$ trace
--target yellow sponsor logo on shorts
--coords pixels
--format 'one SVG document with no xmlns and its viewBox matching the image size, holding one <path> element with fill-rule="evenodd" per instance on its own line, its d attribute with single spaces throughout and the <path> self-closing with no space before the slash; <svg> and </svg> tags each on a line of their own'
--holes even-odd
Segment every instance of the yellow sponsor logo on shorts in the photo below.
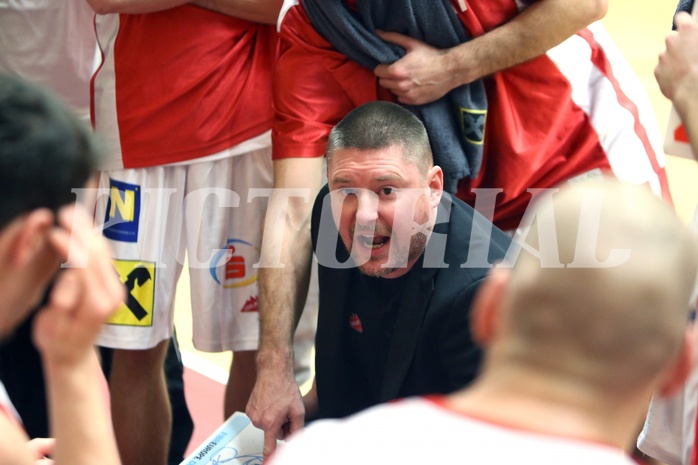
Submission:
<svg viewBox="0 0 698 465">
<path fill-rule="evenodd" d="M 154 289 L 155 285 L 155 264 L 150 262 L 122 260 L 114 260 L 115 266 L 127 291 L 126 301 L 121 305 L 115 314 L 109 320 L 107 324 L 127 326 L 141 326 L 148 327 L 153 325 Z"/>
</svg>

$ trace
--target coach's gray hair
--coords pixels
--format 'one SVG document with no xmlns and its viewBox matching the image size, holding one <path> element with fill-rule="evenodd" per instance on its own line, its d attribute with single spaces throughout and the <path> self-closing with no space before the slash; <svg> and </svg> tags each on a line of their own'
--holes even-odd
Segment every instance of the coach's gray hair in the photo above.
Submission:
<svg viewBox="0 0 698 465">
<path fill-rule="evenodd" d="M 334 127 L 330 133 L 326 153 L 328 167 L 333 154 L 336 150 L 349 149 L 371 150 L 399 146 L 402 150 L 404 157 L 418 167 L 424 175 L 433 164 L 433 157 L 426 130 L 421 120 L 404 108 L 396 104 L 383 101 L 375 101 L 363 105 L 353 110 Z"/>
</svg>

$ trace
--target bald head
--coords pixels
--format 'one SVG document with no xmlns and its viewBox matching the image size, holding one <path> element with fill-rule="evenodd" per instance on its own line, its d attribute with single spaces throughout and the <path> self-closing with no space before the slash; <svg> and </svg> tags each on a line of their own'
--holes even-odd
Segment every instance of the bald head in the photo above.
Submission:
<svg viewBox="0 0 698 465">
<path fill-rule="evenodd" d="M 607 180 L 582 187 L 568 187 L 553 195 L 552 200 L 539 202 L 531 232 L 525 239 L 531 248 L 519 255 L 506 290 L 501 310 L 503 335 L 501 348 L 511 357 L 539 368 L 614 388 L 643 382 L 656 376 L 677 354 L 686 327 L 688 303 L 695 279 L 697 252 L 694 238 L 670 208 L 651 194 L 647 188 Z M 552 252 L 558 257 L 544 257 Z"/>
</svg>

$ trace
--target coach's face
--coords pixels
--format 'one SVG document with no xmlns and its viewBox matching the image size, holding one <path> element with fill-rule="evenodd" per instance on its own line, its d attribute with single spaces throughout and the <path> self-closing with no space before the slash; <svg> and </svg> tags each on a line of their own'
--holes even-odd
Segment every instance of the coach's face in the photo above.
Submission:
<svg viewBox="0 0 698 465">
<path fill-rule="evenodd" d="M 333 154 L 328 166 L 328 181 L 332 199 L 332 213 L 342 241 L 363 273 L 371 276 L 393 278 L 406 274 L 424 251 L 434 220 L 443 189 L 443 175 L 439 166 L 424 170 L 405 158 L 399 145 L 386 148 L 365 150 L 351 148 L 336 150 Z"/>
</svg>

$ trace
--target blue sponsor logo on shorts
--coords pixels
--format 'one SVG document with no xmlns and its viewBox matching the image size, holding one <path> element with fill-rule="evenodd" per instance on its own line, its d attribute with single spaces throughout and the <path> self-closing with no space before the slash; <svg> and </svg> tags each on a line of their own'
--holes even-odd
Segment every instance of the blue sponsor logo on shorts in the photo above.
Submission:
<svg viewBox="0 0 698 465">
<path fill-rule="evenodd" d="M 103 235 L 108 238 L 116 241 L 129 242 L 137 242 L 138 237 L 140 206 L 141 203 L 140 186 L 110 179 L 109 198 L 105 214 L 105 222 L 103 231 Z"/>
</svg>

